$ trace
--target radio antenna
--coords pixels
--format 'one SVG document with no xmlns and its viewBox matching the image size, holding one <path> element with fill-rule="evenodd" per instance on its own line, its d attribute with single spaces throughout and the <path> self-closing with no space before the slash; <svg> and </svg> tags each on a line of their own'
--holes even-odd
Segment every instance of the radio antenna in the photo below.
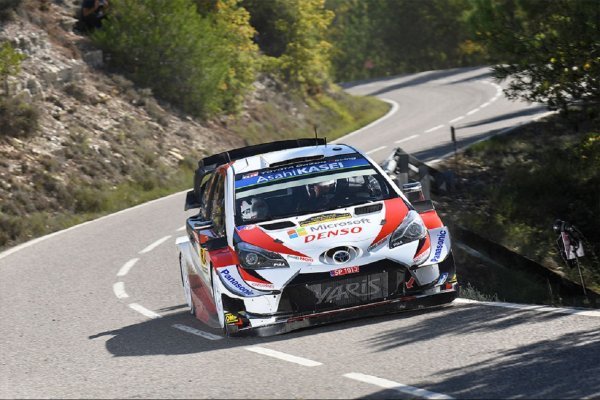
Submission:
<svg viewBox="0 0 600 400">
<path fill-rule="evenodd" d="M 313 125 L 315 136 L 315 145 L 318 145 L 318 136 L 317 125 L 315 125 L 317 124 Z"/>
</svg>

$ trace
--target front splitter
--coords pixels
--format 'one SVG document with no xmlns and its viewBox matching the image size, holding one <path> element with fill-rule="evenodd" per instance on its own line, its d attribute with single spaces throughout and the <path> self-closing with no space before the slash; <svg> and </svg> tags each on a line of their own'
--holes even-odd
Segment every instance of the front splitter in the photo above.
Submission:
<svg viewBox="0 0 600 400">
<path fill-rule="evenodd" d="M 377 302 L 358 306 L 299 316 L 294 316 L 284 319 L 273 324 L 255 327 L 238 328 L 236 325 L 228 325 L 226 331 L 229 336 L 258 336 L 263 337 L 277 335 L 301 329 L 338 322 L 411 310 L 428 308 L 442 305 L 450 303 L 456 299 L 459 294 L 458 289 L 439 292 L 441 293 L 420 297 L 405 297 Z"/>
</svg>

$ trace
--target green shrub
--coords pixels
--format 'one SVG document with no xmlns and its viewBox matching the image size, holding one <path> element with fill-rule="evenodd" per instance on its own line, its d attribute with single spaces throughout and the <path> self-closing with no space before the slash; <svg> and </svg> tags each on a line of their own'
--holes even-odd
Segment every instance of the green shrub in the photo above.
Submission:
<svg viewBox="0 0 600 400">
<path fill-rule="evenodd" d="M 0 0 L 0 21 L 5 21 L 11 19 L 12 13 L 12 11 L 19 7 L 21 3 L 21 0 Z"/>
<path fill-rule="evenodd" d="M 18 73 L 20 69 L 20 63 L 26 57 L 21 53 L 17 52 L 10 43 L 6 42 L 0 44 L 0 82 L 3 82 L 7 76 L 14 75 Z"/>
<path fill-rule="evenodd" d="M 19 138 L 30 137 L 35 133 L 38 127 L 39 112 L 35 105 L 27 103 L 19 97 L 11 97 L 7 98 L 0 98 L 0 137 L 15 137 Z"/>
<path fill-rule="evenodd" d="M 205 17 L 199 14 L 192 0 L 149 0 L 142 2 L 135 0 L 112 0 L 111 13 L 101 29 L 94 31 L 93 40 L 110 55 L 110 63 L 113 67 L 123 71 L 139 86 L 151 88 L 155 94 L 190 114 L 198 116 L 208 116 L 221 111 L 230 111 L 236 108 L 254 79 L 255 46 L 251 42 L 252 31 L 248 24 L 248 15 L 236 8 L 236 1 L 220 0 L 219 12 Z"/>
</svg>

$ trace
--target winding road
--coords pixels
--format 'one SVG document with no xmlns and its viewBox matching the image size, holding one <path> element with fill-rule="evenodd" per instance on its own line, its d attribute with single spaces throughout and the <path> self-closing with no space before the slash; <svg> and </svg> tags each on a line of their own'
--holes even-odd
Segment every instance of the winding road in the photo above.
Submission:
<svg viewBox="0 0 600 400">
<path fill-rule="evenodd" d="M 185 309 L 174 240 L 182 234 L 184 193 L 178 193 L 18 246 L 0 254 L 0 398 L 464 398 L 600 398 L 600 312 L 458 301 L 449 307 L 350 321 L 268 338 L 225 338 L 196 320 Z M 449 127 L 454 125 L 461 147 L 542 116 L 547 111 L 541 106 L 507 101 L 485 67 L 430 72 L 344 86 L 349 93 L 376 96 L 392 103 L 392 110 L 382 119 L 340 140 L 364 150 L 380 162 L 398 145 L 424 160 L 435 162 L 453 150 Z"/>
</svg>

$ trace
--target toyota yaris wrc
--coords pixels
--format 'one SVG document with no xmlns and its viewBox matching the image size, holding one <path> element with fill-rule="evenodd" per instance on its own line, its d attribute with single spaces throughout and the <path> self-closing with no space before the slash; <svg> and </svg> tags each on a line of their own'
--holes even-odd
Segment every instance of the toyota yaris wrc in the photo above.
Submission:
<svg viewBox="0 0 600 400">
<path fill-rule="evenodd" d="M 449 234 L 429 200 L 411 202 L 377 164 L 365 155 L 348 145 L 328 144 L 322 139 L 301 139 L 274 142 L 237 149 L 203 158 L 195 174 L 193 190 L 187 193 L 185 209 L 200 210 L 186 220 L 186 235 L 177 239 L 181 276 L 187 302 L 194 316 L 210 326 L 222 329 L 228 335 L 245 333 L 268 335 L 349 318 L 450 303 L 458 296 L 458 290 Z"/>
</svg>

